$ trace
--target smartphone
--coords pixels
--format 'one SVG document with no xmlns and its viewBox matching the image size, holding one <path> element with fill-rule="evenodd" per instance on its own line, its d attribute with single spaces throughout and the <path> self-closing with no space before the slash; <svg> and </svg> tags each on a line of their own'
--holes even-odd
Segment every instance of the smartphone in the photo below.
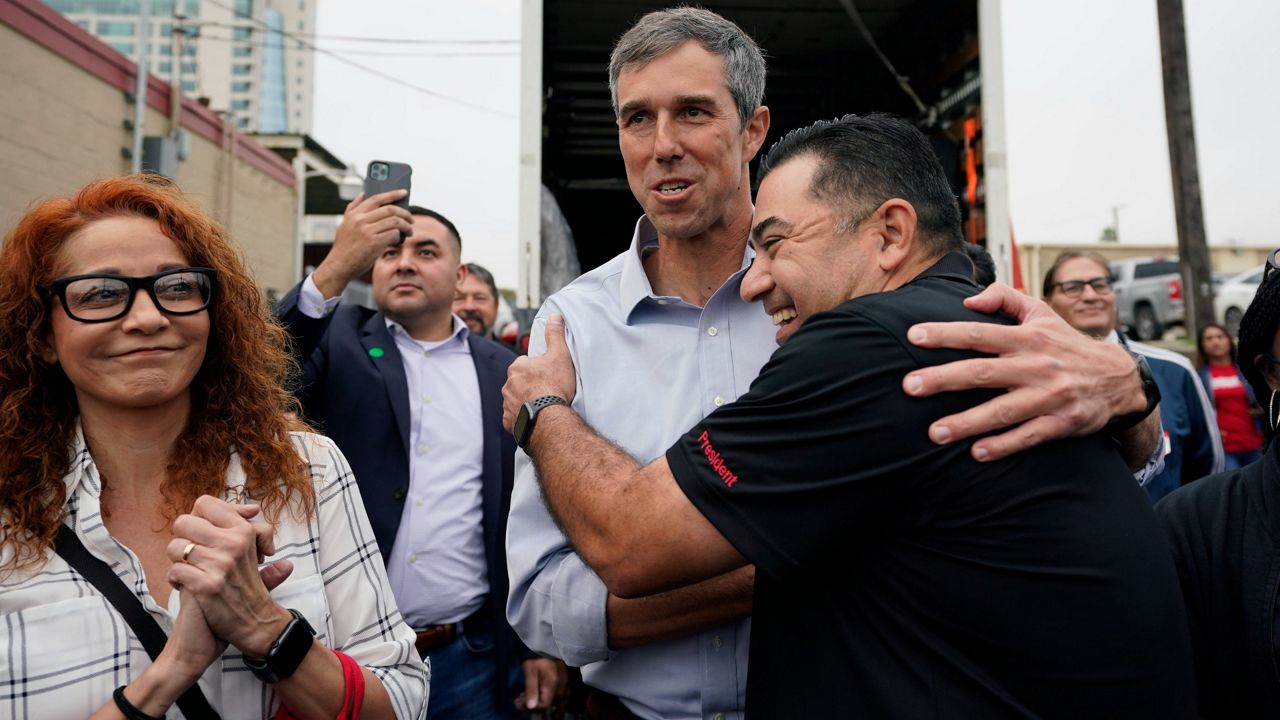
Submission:
<svg viewBox="0 0 1280 720">
<path fill-rule="evenodd" d="M 409 197 L 408 192 L 411 188 L 411 181 L 412 169 L 409 164 L 403 163 L 375 160 L 368 164 L 364 182 L 364 191 L 365 197 L 397 189 L 402 189 L 406 191 L 406 195 L 392 204 L 408 209 L 409 203 Z M 407 236 L 402 231 L 399 242 L 403 243 Z"/>
</svg>

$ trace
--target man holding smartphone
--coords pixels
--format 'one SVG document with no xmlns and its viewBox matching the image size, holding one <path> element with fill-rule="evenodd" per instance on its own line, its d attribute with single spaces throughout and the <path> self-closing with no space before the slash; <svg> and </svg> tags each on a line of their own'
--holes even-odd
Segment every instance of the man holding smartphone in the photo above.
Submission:
<svg viewBox="0 0 1280 720">
<path fill-rule="evenodd" d="M 507 583 L 503 538 L 512 477 L 513 440 L 501 426 L 501 387 L 514 354 L 502 345 L 472 333 L 451 311 L 458 284 L 465 276 L 459 231 L 445 216 L 422 207 L 394 205 L 408 195 L 404 189 L 356 198 L 348 207 L 329 253 L 319 267 L 281 300 L 276 312 L 292 336 L 304 376 L 300 396 L 306 417 L 337 443 L 352 465 L 400 611 L 416 633 L 416 650 L 431 662 L 432 674 L 428 719 L 516 718 L 517 693 L 524 712 L 547 710 L 563 691 L 566 674 L 562 663 L 534 655 L 515 637 L 502 612 Z M 368 271 L 377 311 L 339 301 L 344 288 Z"/>
<path fill-rule="evenodd" d="M 686 7 L 650 13 L 624 34 L 614 49 L 609 69 L 622 154 L 630 187 L 643 209 L 630 249 L 548 298 L 531 333 L 530 356 L 545 353 L 545 321 L 551 313 L 563 314 L 579 387 L 572 407 L 586 422 L 644 464 L 654 459 L 699 419 L 744 393 L 774 349 L 775 326 L 793 315 L 769 317 L 740 298 L 740 283 L 754 255 L 746 248 L 752 213 L 748 164 L 765 141 L 770 113 L 762 104 L 766 67 L 759 46 L 733 23 L 707 10 Z M 530 461 L 520 452 L 507 535 L 511 585 L 507 616 L 529 647 L 583 668 L 583 679 L 592 689 L 588 709 L 593 718 L 742 719 L 754 570 L 750 564 L 701 582 L 643 598 L 617 598 L 581 559 L 547 511 Z M 992 459 L 1045 439 L 1099 429 L 1109 417 L 1145 406 L 1138 374 L 1131 359 L 1119 349 L 1074 346 L 1071 358 L 1050 355 L 1076 333 L 1041 306 L 1023 306 L 1016 314 L 1029 321 L 1008 345 L 977 348 L 1006 357 L 989 361 L 990 386 L 1012 391 L 961 415 L 939 419 L 931 433 L 936 442 L 952 442 L 1027 419 L 1031 424 L 975 444 Z M 904 382 L 911 393 L 920 395 L 975 386 L 971 368 L 952 364 L 919 370 Z M 962 344 L 980 336 L 954 326 L 932 328 L 927 337 Z M 1134 455 L 1150 457 L 1157 433 L 1148 428 Z"/>
</svg>

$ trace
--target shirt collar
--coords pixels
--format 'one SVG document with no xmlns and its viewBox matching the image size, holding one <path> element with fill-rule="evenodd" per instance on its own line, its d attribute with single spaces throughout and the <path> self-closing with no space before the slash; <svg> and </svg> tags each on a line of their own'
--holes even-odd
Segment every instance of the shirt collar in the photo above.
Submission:
<svg viewBox="0 0 1280 720">
<path fill-rule="evenodd" d="M 64 479 L 66 490 L 66 497 L 71 498 L 75 496 L 79 487 L 83 485 L 86 492 L 96 497 L 100 496 L 101 484 L 96 467 L 93 462 L 88 450 L 79 418 L 76 418 L 74 433 L 69 453 L 69 467 Z"/>
<path fill-rule="evenodd" d="M 447 338 L 437 341 L 421 341 L 414 339 L 402 325 L 386 317 L 387 329 L 393 337 L 398 339 L 403 338 L 419 344 L 426 349 L 431 350 L 448 346 L 458 345 L 465 346 L 470 332 L 464 321 L 457 316 L 451 316 L 452 332 Z"/>
<path fill-rule="evenodd" d="M 645 214 L 637 221 L 632 241 L 628 250 L 624 255 L 619 286 L 619 308 L 623 316 L 629 319 L 634 310 L 644 301 L 648 299 L 658 300 L 643 266 L 643 257 L 649 249 L 658 247 L 659 242 L 657 230 Z M 726 285 L 733 281 L 750 266 L 755 256 L 753 248 L 747 243 L 739 270 L 725 282 Z"/>
</svg>

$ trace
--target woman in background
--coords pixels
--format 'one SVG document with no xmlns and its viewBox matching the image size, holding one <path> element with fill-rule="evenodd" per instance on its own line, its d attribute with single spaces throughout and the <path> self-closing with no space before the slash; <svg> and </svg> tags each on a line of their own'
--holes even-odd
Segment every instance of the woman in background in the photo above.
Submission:
<svg viewBox="0 0 1280 720">
<path fill-rule="evenodd" d="M 1200 330 L 1197 342 L 1198 355 L 1197 366 L 1202 384 L 1214 404 L 1225 453 L 1225 469 L 1230 470 L 1242 467 L 1258 459 L 1262 445 L 1262 436 L 1257 401 L 1238 364 L 1236 344 L 1224 326 L 1209 323 Z"/>
</svg>

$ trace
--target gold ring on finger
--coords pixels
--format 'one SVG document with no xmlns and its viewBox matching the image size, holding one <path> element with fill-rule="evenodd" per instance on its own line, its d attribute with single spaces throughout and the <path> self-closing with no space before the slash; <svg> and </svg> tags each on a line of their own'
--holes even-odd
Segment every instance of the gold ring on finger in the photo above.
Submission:
<svg viewBox="0 0 1280 720">
<path fill-rule="evenodd" d="M 185 563 L 189 562 L 189 557 L 197 545 L 195 542 L 189 542 L 184 548 L 181 557 L 181 561 Z"/>
</svg>

